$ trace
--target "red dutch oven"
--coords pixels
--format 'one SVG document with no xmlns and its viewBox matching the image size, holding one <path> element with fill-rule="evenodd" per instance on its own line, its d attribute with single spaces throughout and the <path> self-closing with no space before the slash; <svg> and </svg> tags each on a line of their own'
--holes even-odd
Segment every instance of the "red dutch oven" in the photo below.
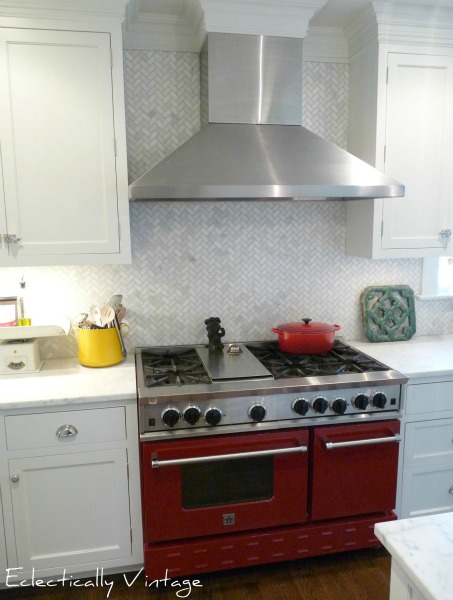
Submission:
<svg viewBox="0 0 453 600">
<path fill-rule="evenodd" d="M 341 329 L 340 325 L 317 322 L 311 322 L 311 319 L 306 318 L 299 322 L 287 323 L 279 325 L 271 330 L 279 335 L 279 347 L 281 351 L 296 354 L 317 354 L 330 351 L 334 345 L 335 332 Z"/>
</svg>

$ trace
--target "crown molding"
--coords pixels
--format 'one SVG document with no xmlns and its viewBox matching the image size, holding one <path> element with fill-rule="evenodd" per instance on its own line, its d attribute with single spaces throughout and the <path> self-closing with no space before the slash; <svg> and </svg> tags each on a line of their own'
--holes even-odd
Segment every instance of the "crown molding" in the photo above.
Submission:
<svg viewBox="0 0 453 600">
<path fill-rule="evenodd" d="M 199 0 L 204 12 L 205 25 L 207 32 L 220 32 L 304 38 L 307 33 L 309 21 L 318 10 L 324 5 L 326 0 L 269 0 Z"/>
<path fill-rule="evenodd" d="M 376 0 L 373 4 L 378 25 L 378 42 L 399 43 L 407 43 L 428 46 L 437 46 L 448 45 L 453 42 L 453 6 L 442 6 L 442 1 L 435 6 L 415 2 L 411 4 L 401 4 L 391 5 L 388 1 Z"/>
<path fill-rule="evenodd" d="M 126 17 L 123 28 L 123 48 L 128 49 L 199 52 L 205 37 L 205 30 L 202 10 L 198 0 L 188 0 L 184 5 L 184 11 L 182 15 L 164 14 L 153 13 L 142 10 L 142 0 L 129 0 L 126 11 Z"/>
<path fill-rule="evenodd" d="M 304 62 L 322 62 L 345 63 L 349 63 L 349 53 L 347 40 L 341 28 L 314 26 L 310 26 L 307 35 L 304 39 L 303 46 L 303 58 Z"/>
<path fill-rule="evenodd" d="M 397 3 L 390 0 L 375 0 L 344 30 L 349 46 L 350 57 L 372 42 L 406 45 L 410 44 L 429 47 L 444 47 L 453 45 L 453 6 L 442 6 L 442 1 L 435 7 L 426 3 L 428 0 L 414 0 L 410 3 Z"/>
<path fill-rule="evenodd" d="M 262 35 L 275 35 L 304 38 L 304 61 L 329 62 L 348 62 L 347 42 L 341 29 L 330 27 L 308 27 L 309 20 L 325 0 L 306 1 L 302 4 L 296 0 L 208 0 L 190 0 L 185 3 L 183 15 L 161 15 L 143 10 L 143 0 L 130 0 L 126 10 L 126 17 L 123 29 L 123 45 L 125 49 L 135 49 L 155 51 L 176 51 L 199 52 L 206 36 L 206 31 L 213 31 Z"/>
<path fill-rule="evenodd" d="M 376 14 L 371 4 L 358 14 L 354 21 L 349 24 L 344 30 L 345 35 L 348 42 L 349 51 L 349 55 L 353 56 L 363 48 L 372 42 L 377 40 L 378 30 Z"/>
<path fill-rule="evenodd" d="M 19 19 L 32 19 L 36 18 L 40 19 L 57 20 L 87 20 L 114 19 L 120 22 L 124 20 L 126 7 L 128 0 L 0 0 L 0 17 L 4 18 Z"/>
</svg>

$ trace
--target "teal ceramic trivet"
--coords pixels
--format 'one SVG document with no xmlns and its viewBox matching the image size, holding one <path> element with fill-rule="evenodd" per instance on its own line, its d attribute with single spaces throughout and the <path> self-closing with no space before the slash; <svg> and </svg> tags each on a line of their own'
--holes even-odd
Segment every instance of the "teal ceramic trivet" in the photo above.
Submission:
<svg viewBox="0 0 453 600">
<path fill-rule="evenodd" d="M 375 342 L 403 341 L 408 340 L 413 336 L 416 330 L 415 305 L 414 292 L 408 285 L 395 285 L 393 286 L 384 286 L 368 287 L 362 292 L 360 300 L 361 302 L 364 333 L 369 340 Z"/>
</svg>

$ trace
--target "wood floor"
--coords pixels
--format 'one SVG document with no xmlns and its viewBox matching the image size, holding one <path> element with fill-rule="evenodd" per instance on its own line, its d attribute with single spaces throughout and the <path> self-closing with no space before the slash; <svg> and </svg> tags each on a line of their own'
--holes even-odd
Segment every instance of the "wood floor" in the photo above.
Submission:
<svg viewBox="0 0 453 600">
<path fill-rule="evenodd" d="M 166 588 L 158 591 L 145 585 L 145 578 L 140 576 L 132 583 L 137 572 L 112 576 L 104 575 L 104 585 L 95 587 L 95 578 L 79 581 L 83 587 L 77 588 L 65 586 L 42 588 L 10 588 L 0 591 L 2 600 L 106 600 L 166 600 L 184 598 L 199 600 L 388 600 L 391 562 L 386 549 L 380 548 L 314 558 L 247 569 L 183 578 L 167 583 Z M 193 585 L 198 578 L 199 586 Z"/>
</svg>

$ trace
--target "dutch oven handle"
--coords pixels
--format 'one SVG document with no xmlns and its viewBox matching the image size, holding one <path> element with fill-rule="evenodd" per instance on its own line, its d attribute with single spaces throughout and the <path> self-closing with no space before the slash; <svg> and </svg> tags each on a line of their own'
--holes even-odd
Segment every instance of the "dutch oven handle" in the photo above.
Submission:
<svg viewBox="0 0 453 600">
<path fill-rule="evenodd" d="M 310 318 L 302 318 L 301 320 L 307 325 L 313 320 Z M 337 324 L 333 324 L 332 327 L 333 327 L 335 331 L 337 331 L 342 328 L 341 327 L 341 326 Z"/>
</svg>

